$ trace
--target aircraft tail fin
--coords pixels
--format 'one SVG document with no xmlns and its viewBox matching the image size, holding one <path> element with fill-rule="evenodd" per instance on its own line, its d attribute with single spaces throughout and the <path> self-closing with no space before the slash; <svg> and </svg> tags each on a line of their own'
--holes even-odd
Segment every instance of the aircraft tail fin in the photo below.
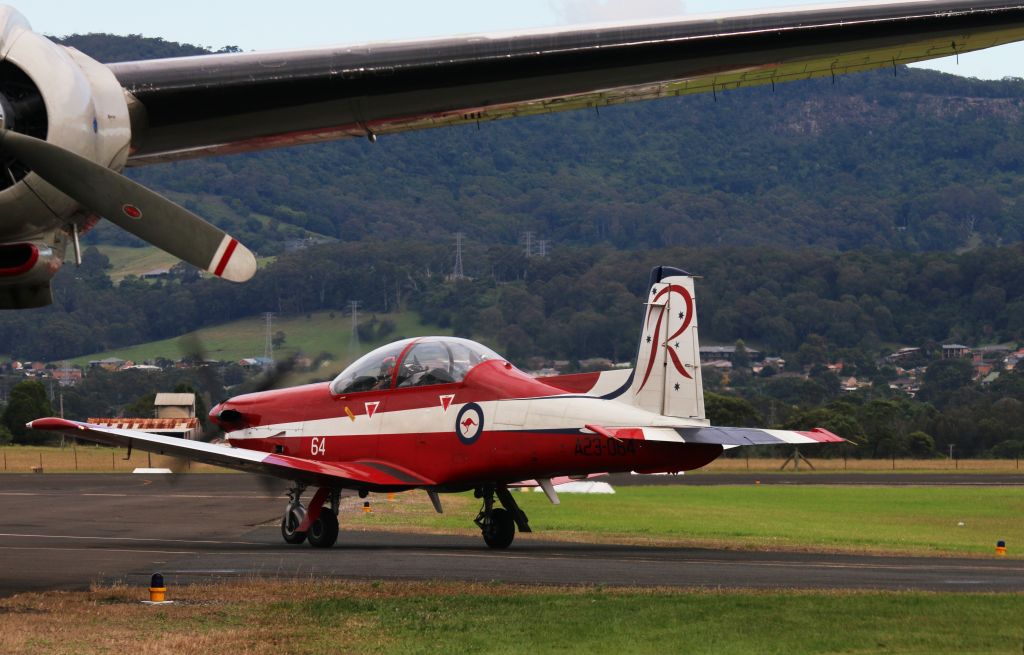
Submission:
<svg viewBox="0 0 1024 655">
<path fill-rule="evenodd" d="M 652 269 L 640 342 L 631 385 L 617 400 L 629 403 L 646 410 L 669 416 L 705 420 L 705 411 L 699 354 L 698 331 L 693 276 L 679 269 L 662 266 Z"/>
</svg>

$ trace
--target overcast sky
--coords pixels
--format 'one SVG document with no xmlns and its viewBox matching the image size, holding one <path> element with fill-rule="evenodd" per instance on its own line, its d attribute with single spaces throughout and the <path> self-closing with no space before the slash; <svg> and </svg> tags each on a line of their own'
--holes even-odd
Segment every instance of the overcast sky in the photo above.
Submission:
<svg viewBox="0 0 1024 655">
<path fill-rule="evenodd" d="M 61 36 L 73 33 L 104 32 L 162 37 L 168 40 L 215 47 L 235 44 L 245 50 L 264 50 L 389 40 L 398 40 L 479 32 L 491 32 L 610 20 L 657 18 L 683 14 L 816 4 L 799 0 L 605 0 L 504 0 L 304 0 L 290 3 L 279 0 L 174 0 L 157 3 L 146 0 L 15 0 L 12 4 L 27 17 L 36 31 Z M 961 56 L 958 64 L 951 59 L 931 61 L 926 66 L 962 75 L 996 79 L 1006 76 L 1024 77 L 1024 46 L 1014 45 Z"/>
</svg>

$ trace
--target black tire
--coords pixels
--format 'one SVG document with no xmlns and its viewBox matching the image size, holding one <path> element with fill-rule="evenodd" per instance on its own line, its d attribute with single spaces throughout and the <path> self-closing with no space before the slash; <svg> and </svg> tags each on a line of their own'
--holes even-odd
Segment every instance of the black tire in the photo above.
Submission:
<svg viewBox="0 0 1024 655">
<path fill-rule="evenodd" d="M 323 508 L 317 520 L 310 525 L 308 533 L 308 539 L 311 546 L 319 548 L 328 548 L 332 546 L 336 543 L 339 533 L 339 525 L 337 517 L 330 509 Z"/>
<path fill-rule="evenodd" d="M 283 538 L 286 543 L 294 545 L 302 544 L 307 539 L 307 533 L 297 531 L 305 516 L 305 510 L 301 506 L 294 508 L 289 508 L 282 519 L 281 526 L 281 533 Z"/>
<path fill-rule="evenodd" d="M 490 520 L 482 529 L 483 538 L 488 547 L 495 549 L 501 549 L 508 548 L 514 540 L 516 528 L 512 513 L 502 508 L 492 509 Z"/>
</svg>

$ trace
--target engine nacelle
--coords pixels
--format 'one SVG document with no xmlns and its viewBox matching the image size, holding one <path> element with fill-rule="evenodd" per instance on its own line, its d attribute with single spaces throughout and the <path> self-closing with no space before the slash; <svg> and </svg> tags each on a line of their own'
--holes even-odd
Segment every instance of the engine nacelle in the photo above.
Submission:
<svg viewBox="0 0 1024 655">
<path fill-rule="evenodd" d="M 24 242 L 18 243 L 0 244 L 0 309 L 33 308 L 47 305 L 51 303 L 50 280 L 61 267 L 64 253 L 60 243 L 56 249 L 42 242 Z"/>
<path fill-rule="evenodd" d="M 6 128 L 40 138 L 114 170 L 123 170 L 128 157 L 131 134 L 129 111 L 123 89 L 107 67 L 73 49 L 58 45 L 33 31 L 25 18 L 10 7 L 0 6 L 0 122 Z M 17 163 L 5 162 L 6 166 L 0 166 L 0 241 L 28 240 L 74 221 L 82 223 L 85 218 L 76 202 L 27 170 L 19 170 Z"/>
</svg>

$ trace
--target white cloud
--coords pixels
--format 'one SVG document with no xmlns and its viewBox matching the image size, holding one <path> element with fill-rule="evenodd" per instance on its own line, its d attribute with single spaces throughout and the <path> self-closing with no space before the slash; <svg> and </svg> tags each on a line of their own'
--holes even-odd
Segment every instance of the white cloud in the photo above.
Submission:
<svg viewBox="0 0 1024 655">
<path fill-rule="evenodd" d="M 686 12 L 686 4 L 684 0 L 549 0 L 553 11 L 559 18 L 562 23 L 569 24 L 618 21 L 637 19 L 654 19 L 680 15 Z"/>
</svg>

